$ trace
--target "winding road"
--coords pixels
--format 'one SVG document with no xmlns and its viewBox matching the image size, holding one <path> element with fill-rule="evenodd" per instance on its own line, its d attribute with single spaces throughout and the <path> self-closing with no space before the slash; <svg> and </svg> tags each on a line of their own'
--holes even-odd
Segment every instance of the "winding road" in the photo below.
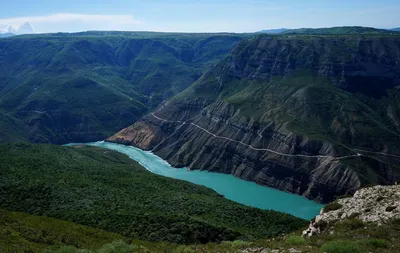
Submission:
<svg viewBox="0 0 400 253">
<path fill-rule="evenodd" d="M 378 152 L 374 152 L 356 149 L 354 149 L 355 155 L 351 155 L 336 157 L 324 155 L 309 155 L 295 154 L 291 154 L 281 153 L 270 149 L 264 148 L 257 148 L 245 143 L 226 137 L 217 135 L 198 125 L 193 123 L 187 123 L 187 121 L 171 121 L 158 117 L 154 112 L 150 114 L 155 118 L 161 121 L 171 123 L 178 123 L 183 125 L 188 124 L 189 124 L 201 130 L 214 137 L 214 138 L 223 139 L 240 144 L 246 146 L 251 149 L 257 151 L 264 151 L 272 153 L 283 156 L 292 157 L 316 158 L 325 158 L 330 159 L 333 161 L 335 161 L 349 158 L 356 157 L 366 156 L 364 155 L 355 151 L 356 150 L 360 152 L 373 153 L 381 155 L 385 155 L 393 157 L 400 158 L 400 156 L 392 155 Z"/>
<path fill-rule="evenodd" d="M 372 154 L 388 156 L 400 159 L 400 156 L 385 153 L 381 152 L 376 152 L 364 150 L 356 149 L 350 149 L 357 154 L 351 155 L 335 157 L 334 156 L 318 155 L 307 155 L 295 154 L 297 155 L 291 154 L 281 153 L 270 149 L 264 148 L 256 148 L 251 145 L 223 136 L 219 136 L 196 124 L 192 123 L 187 123 L 187 121 L 191 120 L 197 117 L 197 116 L 186 121 L 172 121 L 164 119 L 155 115 L 155 112 L 150 114 L 155 118 L 161 121 L 171 123 L 178 123 L 184 125 L 189 124 L 201 130 L 214 137 L 214 138 L 223 139 L 240 144 L 246 146 L 251 149 L 257 151 L 264 151 L 272 153 L 283 156 L 292 157 L 316 158 L 326 158 L 332 161 L 336 161 L 349 158 L 367 156 L 359 152 L 371 153 Z M 161 106 L 156 112 L 163 110 L 164 106 L 168 105 L 169 101 L 165 101 L 167 102 Z M 260 133 L 257 134 L 262 137 Z"/>
</svg>

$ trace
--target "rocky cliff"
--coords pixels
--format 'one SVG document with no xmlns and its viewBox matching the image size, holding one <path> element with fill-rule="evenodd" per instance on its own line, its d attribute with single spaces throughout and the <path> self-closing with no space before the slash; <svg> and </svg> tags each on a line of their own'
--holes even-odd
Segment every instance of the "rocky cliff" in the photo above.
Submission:
<svg viewBox="0 0 400 253">
<path fill-rule="evenodd" d="M 352 196 L 339 199 L 325 206 L 310 224 L 309 228 L 303 231 L 303 236 L 312 236 L 316 234 L 324 232 L 329 229 L 332 230 L 335 224 L 335 223 L 350 219 L 357 219 L 363 222 L 368 222 L 378 224 L 380 225 L 391 220 L 396 220 L 400 219 L 400 185 L 385 186 L 377 185 L 379 186 L 363 188 L 359 190 Z"/>
<path fill-rule="evenodd" d="M 399 161 L 400 153 L 399 111 L 400 57 L 400 36 L 289 36 L 259 36 L 241 43 L 232 51 L 230 55 L 200 78 L 196 83 L 130 127 L 122 130 L 107 140 L 136 146 L 153 152 L 170 162 L 173 166 L 227 173 L 265 185 L 302 195 L 321 202 L 328 202 L 341 195 L 354 191 L 362 185 L 373 183 L 385 184 L 394 182 L 400 175 Z"/>
</svg>

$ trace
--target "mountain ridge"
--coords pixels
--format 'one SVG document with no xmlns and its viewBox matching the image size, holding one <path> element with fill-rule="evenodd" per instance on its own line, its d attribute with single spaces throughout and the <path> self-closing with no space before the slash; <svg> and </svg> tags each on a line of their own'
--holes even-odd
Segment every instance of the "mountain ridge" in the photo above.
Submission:
<svg viewBox="0 0 400 253">
<path fill-rule="evenodd" d="M 116 32 L 88 32 L 81 35 L 62 34 L 42 35 L 23 35 L 0 40 L 0 110 L 10 117 L 17 119 L 27 127 L 26 141 L 62 144 L 72 142 L 85 142 L 103 139 L 141 117 L 145 113 L 165 99 L 176 94 L 198 79 L 205 70 L 227 54 L 230 50 L 242 37 L 238 35 L 190 34 L 128 33 L 123 36 Z"/>
<path fill-rule="evenodd" d="M 387 34 L 393 34 L 398 31 L 396 28 L 392 29 L 383 29 L 371 27 L 355 26 L 339 26 L 335 27 L 315 28 L 301 28 L 289 29 L 285 28 L 277 29 L 262 30 L 256 33 L 277 34 L 306 34 L 310 35 L 312 34 L 316 35 L 331 34 L 339 35 L 352 34 L 382 34 L 380 35 Z"/>
</svg>

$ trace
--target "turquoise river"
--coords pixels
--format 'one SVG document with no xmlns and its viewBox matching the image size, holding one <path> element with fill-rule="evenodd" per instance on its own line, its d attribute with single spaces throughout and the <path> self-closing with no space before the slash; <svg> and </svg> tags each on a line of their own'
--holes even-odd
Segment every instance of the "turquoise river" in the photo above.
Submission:
<svg viewBox="0 0 400 253">
<path fill-rule="evenodd" d="M 189 170 L 185 168 L 178 169 L 170 166 L 166 161 L 149 151 L 144 151 L 135 147 L 101 141 L 84 144 L 87 145 L 99 147 L 117 151 L 127 155 L 132 159 L 138 162 L 149 171 L 156 174 L 186 181 L 211 188 L 223 195 L 228 199 L 246 205 L 268 210 L 274 210 L 291 214 L 298 217 L 306 219 L 310 219 L 319 213 L 322 205 L 298 195 L 292 194 L 256 184 L 256 183 L 239 179 L 229 174 L 225 174 L 203 171 Z M 67 144 L 66 146 L 79 145 L 77 144 Z"/>
</svg>

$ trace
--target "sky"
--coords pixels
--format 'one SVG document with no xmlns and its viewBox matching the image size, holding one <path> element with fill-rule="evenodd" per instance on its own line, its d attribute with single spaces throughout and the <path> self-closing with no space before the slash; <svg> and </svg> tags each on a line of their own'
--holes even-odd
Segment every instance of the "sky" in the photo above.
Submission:
<svg viewBox="0 0 400 253">
<path fill-rule="evenodd" d="M 266 29 L 287 28 L 347 26 L 355 25 L 382 28 L 389 28 L 400 27 L 400 0 L 259 0 L 136 0 L 0 0 L 0 25 L 17 25 L 28 21 L 36 33 L 63 32 L 74 32 L 92 30 L 150 31 L 177 32 L 253 32 Z"/>
</svg>

